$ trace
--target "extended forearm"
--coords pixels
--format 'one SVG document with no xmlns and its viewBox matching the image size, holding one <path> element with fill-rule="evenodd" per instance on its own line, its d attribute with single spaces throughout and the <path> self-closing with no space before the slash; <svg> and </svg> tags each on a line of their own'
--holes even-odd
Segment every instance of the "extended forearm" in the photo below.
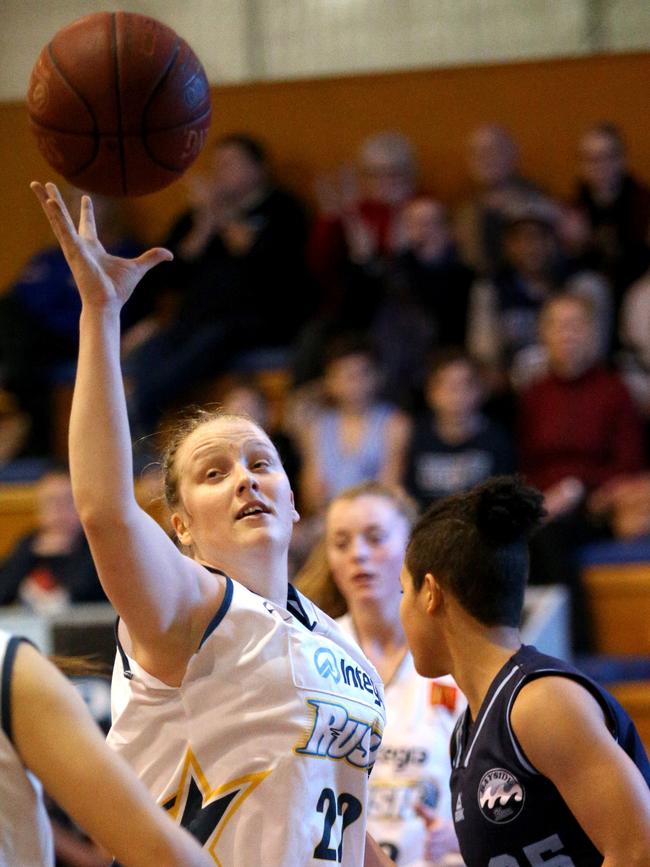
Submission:
<svg viewBox="0 0 650 867">
<path fill-rule="evenodd" d="M 101 513 L 121 511 L 134 501 L 131 443 L 120 363 L 120 326 L 118 305 L 100 307 L 84 307 L 80 321 L 78 368 L 70 420 L 69 445 L 72 481 L 76 504 L 82 519 Z"/>
</svg>

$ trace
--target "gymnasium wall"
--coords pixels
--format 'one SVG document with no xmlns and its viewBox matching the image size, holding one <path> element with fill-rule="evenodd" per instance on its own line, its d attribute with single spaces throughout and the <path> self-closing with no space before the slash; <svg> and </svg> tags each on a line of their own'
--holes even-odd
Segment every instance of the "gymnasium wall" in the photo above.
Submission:
<svg viewBox="0 0 650 867">
<path fill-rule="evenodd" d="M 309 198 L 316 173 L 333 169 L 353 155 L 358 144 L 368 133 L 385 128 L 399 129 L 411 137 L 420 153 L 424 186 L 451 203 L 464 193 L 464 142 L 469 130 L 481 122 L 496 121 L 509 127 L 521 145 L 523 170 L 557 195 L 568 195 L 572 186 L 576 140 L 587 125 L 605 118 L 620 125 L 628 138 L 632 169 L 650 183 L 650 131 L 647 120 L 647 96 L 650 84 L 650 52 L 403 72 L 319 79 L 221 85 L 213 88 L 214 136 L 241 129 L 261 137 L 276 156 L 278 177 Z M 48 230 L 27 187 L 29 179 L 50 177 L 32 139 L 23 102 L 0 102 L 0 195 L 3 238 L 0 247 L 0 287 L 5 287 L 33 251 L 49 241 Z M 126 203 L 137 230 L 145 242 L 157 241 L 184 202 L 184 186 L 179 182 L 164 192 Z"/>
<path fill-rule="evenodd" d="M 191 44 L 204 64 L 210 81 L 216 84 L 329 76 L 499 62 L 586 56 L 606 52 L 630 52 L 647 50 L 650 39 L 650 4 L 645 0 L 182 0 L 81 0 L 2 0 L 0 7 L 0 100 L 22 99 L 33 63 L 41 48 L 59 28 L 87 13 L 121 10 L 154 16 L 173 28 Z"/>
</svg>

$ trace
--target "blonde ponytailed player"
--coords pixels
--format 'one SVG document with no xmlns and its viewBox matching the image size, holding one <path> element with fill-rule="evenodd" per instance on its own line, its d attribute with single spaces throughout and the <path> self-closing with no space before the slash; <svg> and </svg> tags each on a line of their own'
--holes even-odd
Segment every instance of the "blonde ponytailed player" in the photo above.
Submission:
<svg viewBox="0 0 650 867">
<path fill-rule="evenodd" d="M 383 689 L 374 669 L 331 620 L 293 591 L 288 597 L 287 554 L 293 523 L 298 520 L 289 483 L 276 451 L 264 431 L 245 417 L 202 414 L 179 432 L 166 458 L 166 489 L 176 536 L 189 555 L 182 554 L 159 526 L 137 505 L 133 492 L 131 446 L 119 359 L 121 308 L 149 268 L 172 257 L 167 250 L 154 249 L 131 261 L 109 256 L 96 238 L 91 199 L 83 198 L 78 232 L 55 186 L 32 184 L 73 272 L 82 300 L 79 360 L 70 425 L 70 464 L 75 499 L 104 589 L 120 614 L 118 655 L 114 674 L 112 746 L 129 760 L 155 797 L 178 823 L 191 830 L 221 867 L 317 865 L 327 861 L 354 867 L 379 863 L 382 856 L 372 844 L 365 848 L 367 781 L 384 727 Z"/>
<path fill-rule="evenodd" d="M 331 502 L 326 512 L 323 546 L 317 546 L 295 582 L 300 590 L 337 618 L 337 624 L 362 647 L 384 680 L 388 721 L 370 782 L 368 830 L 399 867 L 421 867 L 425 861 L 446 864 L 461 863 L 452 818 L 449 788 L 450 773 L 449 740 L 459 714 L 464 710 L 465 701 L 451 677 L 433 681 L 417 675 L 399 618 L 400 598 L 400 574 L 410 530 L 416 518 L 416 505 L 400 490 L 371 480 L 341 491 Z"/>
<path fill-rule="evenodd" d="M 54 849 L 51 828 L 43 801 L 41 784 L 97 842 L 119 857 L 126 867 L 209 867 L 210 860 L 191 837 L 177 828 L 151 800 L 147 791 L 124 761 L 116 758 L 109 749 L 76 690 L 54 666 L 26 641 L 0 630 L 0 865 L 54 865 Z"/>
</svg>

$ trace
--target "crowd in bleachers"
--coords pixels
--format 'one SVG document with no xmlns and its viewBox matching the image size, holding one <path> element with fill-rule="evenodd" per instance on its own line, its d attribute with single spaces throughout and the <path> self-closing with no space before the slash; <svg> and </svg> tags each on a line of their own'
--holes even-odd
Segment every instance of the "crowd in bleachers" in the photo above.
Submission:
<svg viewBox="0 0 650 867">
<path fill-rule="evenodd" d="M 231 135 L 215 142 L 203 173 L 190 177 L 189 206 L 161 241 L 176 257 L 152 271 L 125 310 L 123 361 L 133 431 L 143 466 L 150 459 L 152 436 L 169 415 L 190 401 L 219 400 L 269 423 L 289 471 L 305 523 L 294 547 L 297 565 L 308 551 L 323 508 L 339 490 L 368 478 L 404 486 L 421 506 L 499 473 L 521 471 L 545 493 L 548 520 L 533 542 L 532 581 L 569 584 L 575 595 L 577 645 L 589 644 L 580 602 L 578 547 L 598 539 L 647 540 L 650 546 L 650 191 L 628 171 L 623 133 L 606 122 L 588 129 L 577 143 L 575 194 L 571 201 L 556 201 L 520 170 L 517 145 L 507 130 L 489 123 L 473 131 L 467 143 L 468 200 L 442 203 L 419 185 L 417 155 L 405 135 L 381 131 L 363 142 L 354 164 L 318 181 L 314 207 L 275 183 L 263 144 L 248 135 Z M 61 256 L 54 248 L 38 254 L 0 300 L 0 425 L 4 471 L 18 460 L 51 457 L 55 422 L 51 404 L 57 381 L 74 365 L 79 300 Z M 108 204 L 99 233 L 123 255 L 137 248 Z M 257 374 L 268 367 L 284 371 L 287 390 L 273 408 Z M 15 554 L 0 573 L 0 599 L 10 601 L 25 593 L 15 581 Z"/>
</svg>

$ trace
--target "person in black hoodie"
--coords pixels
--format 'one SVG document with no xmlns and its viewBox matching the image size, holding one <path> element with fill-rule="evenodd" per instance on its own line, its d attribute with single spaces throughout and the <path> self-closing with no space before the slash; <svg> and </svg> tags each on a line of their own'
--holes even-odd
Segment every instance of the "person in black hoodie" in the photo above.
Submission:
<svg viewBox="0 0 650 867">
<path fill-rule="evenodd" d="M 197 180 L 193 188 L 194 206 L 180 217 L 163 244 L 174 253 L 174 260 L 144 280 L 147 291 L 167 301 L 167 322 L 127 355 L 124 366 L 130 382 L 130 408 L 132 424 L 140 434 L 152 433 L 162 413 L 187 393 L 188 386 L 224 371 L 238 354 L 263 346 L 288 346 L 306 317 L 310 298 L 305 257 L 307 218 L 302 205 L 291 193 L 273 184 L 265 148 L 256 140 L 240 133 L 222 138 L 215 143 L 208 175 Z"/>
<path fill-rule="evenodd" d="M 586 131 L 579 143 L 579 173 L 576 203 L 586 217 L 591 231 L 585 254 L 590 265 L 607 276 L 613 288 L 615 306 L 617 311 L 627 287 L 641 276 L 650 264 L 650 190 L 629 172 L 625 143 L 621 132 L 613 123 L 599 123 Z"/>
</svg>

